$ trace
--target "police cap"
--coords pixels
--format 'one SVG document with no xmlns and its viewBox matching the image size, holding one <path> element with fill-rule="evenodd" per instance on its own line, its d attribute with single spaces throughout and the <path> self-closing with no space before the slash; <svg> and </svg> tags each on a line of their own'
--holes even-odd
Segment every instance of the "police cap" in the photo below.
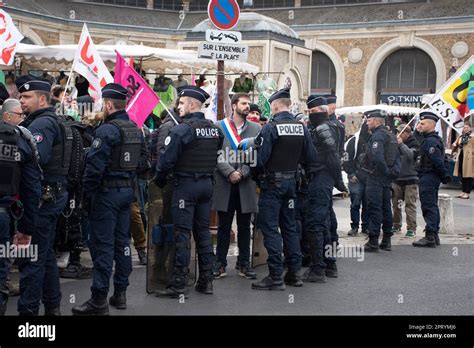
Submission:
<svg viewBox="0 0 474 348">
<path fill-rule="evenodd" d="M 433 111 L 429 110 L 424 110 L 426 111 L 422 111 L 419 116 L 420 120 L 429 119 L 430 119 L 436 122 L 440 119 L 439 118 Z"/>
<path fill-rule="evenodd" d="M 368 118 L 366 119 L 377 117 L 377 118 L 381 118 L 385 119 L 386 115 L 386 112 L 382 110 L 378 109 L 373 109 L 375 110 L 371 110 L 364 112 L 364 115 Z"/>
<path fill-rule="evenodd" d="M 196 86 L 184 86 L 177 89 L 178 93 L 178 97 L 190 97 L 195 99 L 203 103 L 207 100 L 210 96 L 207 92 L 200 88 Z"/>
<path fill-rule="evenodd" d="M 278 99 L 287 98 L 291 98 L 290 91 L 288 88 L 284 88 L 272 94 L 268 100 L 270 104 L 274 101 Z"/>
<path fill-rule="evenodd" d="M 328 103 L 327 101 L 324 97 L 316 95 L 310 95 L 307 100 L 307 105 L 308 109 L 310 109 L 324 105 L 327 105 Z"/>
<path fill-rule="evenodd" d="M 119 100 L 126 100 L 126 99 L 128 92 L 124 87 L 119 84 L 113 83 L 109 83 L 103 87 L 101 91 L 102 93 L 102 98 L 105 98 Z"/>
<path fill-rule="evenodd" d="M 22 93 L 32 91 L 40 91 L 51 92 L 51 86 L 50 82 L 44 79 L 29 75 L 24 75 L 19 77 L 15 81 L 16 85 L 19 93 Z"/>
<path fill-rule="evenodd" d="M 327 104 L 335 104 L 337 100 L 337 96 L 333 94 L 328 94 L 323 96 L 326 98 L 327 102 Z"/>
</svg>

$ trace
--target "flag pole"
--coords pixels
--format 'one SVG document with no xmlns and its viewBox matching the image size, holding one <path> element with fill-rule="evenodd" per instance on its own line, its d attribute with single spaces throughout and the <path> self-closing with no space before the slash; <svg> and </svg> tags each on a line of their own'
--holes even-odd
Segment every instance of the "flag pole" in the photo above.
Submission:
<svg viewBox="0 0 474 348">
<path fill-rule="evenodd" d="M 175 123 L 176 125 L 180 124 L 178 122 L 169 110 L 167 106 L 162 102 L 161 97 L 159 103 L 164 107 L 168 114 L 172 119 Z"/>
<path fill-rule="evenodd" d="M 65 88 L 65 90 L 62 97 L 60 106 L 61 105 L 64 103 L 64 99 L 67 91 L 67 89 L 70 83 L 71 78 L 73 73 L 73 69 L 75 64 L 75 59 L 74 62 L 72 64 L 70 72 L 68 78 Z"/>
</svg>

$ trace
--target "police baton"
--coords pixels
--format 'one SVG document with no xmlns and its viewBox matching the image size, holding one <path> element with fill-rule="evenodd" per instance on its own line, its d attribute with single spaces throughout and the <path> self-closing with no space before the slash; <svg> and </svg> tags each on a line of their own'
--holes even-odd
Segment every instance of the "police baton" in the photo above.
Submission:
<svg viewBox="0 0 474 348">
<path fill-rule="evenodd" d="M 167 106 L 163 103 L 161 99 L 159 100 L 160 104 L 164 107 L 168 114 L 172 119 L 175 123 L 176 125 L 180 124 L 178 122 L 169 110 Z"/>
</svg>

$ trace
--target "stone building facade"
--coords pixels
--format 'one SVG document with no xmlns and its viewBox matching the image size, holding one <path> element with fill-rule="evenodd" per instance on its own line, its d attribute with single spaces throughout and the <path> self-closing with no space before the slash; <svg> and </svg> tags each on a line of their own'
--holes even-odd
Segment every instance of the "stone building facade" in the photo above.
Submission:
<svg viewBox="0 0 474 348">
<path fill-rule="evenodd" d="M 474 53 L 474 8 L 469 0 L 432 0 L 428 1 L 388 1 L 366 4 L 304 7 L 305 1 L 295 1 L 291 8 L 255 8 L 250 10 L 278 21 L 296 33 L 296 37 L 291 38 L 303 44 L 299 44 L 249 35 L 244 41 L 250 46 L 249 62 L 259 67 L 261 71 L 283 72 L 284 79 L 276 78 L 278 85 L 283 86 L 288 77 L 299 87 L 297 96 L 291 96 L 301 101 L 312 91 L 331 91 L 338 94 L 338 106 L 377 104 L 383 94 L 412 95 L 434 92 Z M 40 8 L 27 0 L 6 1 L 4 8 L 11 15 L 28 42 L 40 45 L 67 44 L 77 43 L 83 22 L 87 22 L 93 39 L 97 44 L 123 42 L 168 48 L 196 48 L 196 43 L 189 39 L 189 33 L 207 18 L 207 13 L 196 6 L 197 11 L 192 11 L 193 1 L 186 1 L 181 10 L 158 9 L 154 1 L 142 2 L 143 8 L 126 7 L 71 1 L 45 0 Z M 399 68 L 400 78 L 397 83 L 397 76 L 381 76 L 382 66 L 389 66 L 388 71 Z M 320 80 L 318 74 L 324 75 L 326 70 L 335 72 Z M 400 60 L 399 66 L 390 60 L 393 56 Z M 386 89 L 380 86 L 382 80 L 385 84 Z M 414 83 L 410 82 L 411 70 Z"/>
</svg>

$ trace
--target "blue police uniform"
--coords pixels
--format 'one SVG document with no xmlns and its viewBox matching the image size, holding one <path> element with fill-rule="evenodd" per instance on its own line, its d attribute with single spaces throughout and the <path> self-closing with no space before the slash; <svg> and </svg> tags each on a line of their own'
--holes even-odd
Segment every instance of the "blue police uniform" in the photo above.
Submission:
<svg viewBox="0 0 474 348">
<path fill-rule="evenodd" d="M 448 177 L 444 162 L 444 148 L 442 140 L 435 131 L 428 133 L 424 133 L 416 163 L 416 168 L 419 174 L 419 194 L 423 217 L 426 223 L 425 232 L 425 237 L 420 240 L 413 243 L 414 246 L 429 247 L 435 247 L 439 242 L 439 231 L 440 217 L 438 205 L 438 197 L 439 187 L 441 182 L 447 182 Z M 420 120 L 427 119 L 431 119 L 437 123 L 439 117 L 430 111 L 420 112 Z"/>
<path fill-rule="evenodd" d="M 256 172 L 261 178 L 259 185 L 261 189 L 259 200 L 259 222 L 264 238 L 264 244 L 268 254 L 269 276 L 265 277 L 261 282 L 253 283 L 251 288 L 261 290 L 285 290 L 284 281 L 289 285 L 302 286 L 298 273 L 301 268 L 302 257 L 295 216 L 296 182 L 296 172 L 299 162 L 310 168 L 317 157 L 312 143 L 310 135 L 306 127 L 294 118 L 290 112 L 284 111 L 274 115 L 271 122 L 263 126 L 258 138 L 258 143 L 262 144 L 258 151 Z M 285 89 L 274 93 L 268 101 L 272 102 L 277 99 L 290 97 L 289 91 Z M 287 254 L 285 255 L 288 266 L 288 271 L 283 280 L 282 244 L 284 244 Z M 278 229 L 280 226 L 281 234 Z"/>
<path fill-rule="evenodd" d="M 104 123 L 95 130 L 94 139 L 86 158 L 83 188 L 83 194 L 89 221 L 90 231 L 89 247 L 93 263 L 93 279 L 91 289 L 92 294 L 91 299 L 81 306 L 73 307 L 72 312 L 77 315 L 89 314 L 108 315 L 107 295 L 114 261 L 115 261 L 115 271 L 113 279 L 114 289 L 114 295 L 110 298 L 109 303 L 119 309 L 126 309 L 126 290 L 129 284 L 129 276 L 132 271 L 130 240 L 130 210 L 134 195 L 133 188 L 133 180 L 140 158 L 140 150 L 145 146 L 142 132 L 129 118 L 126 110 L 118 110 L 108 115 Z M 120 85 L 109 83 L 102 90 L 102 97 L 118 100 L 125 100 L 128 91 Z"/>
<path fill-rule="evenodd" d="M 25 130 L 20 131 L 19 128 L 10 125 L 0 120 L 0 151 L 2 155 L 0 157 L 0 170 L 7 175 L 1 175 L 0 186 L 0 245 L 6 246 L 11 239 L 12 233 L 11 225 L 12 219 L 18 219 L 16 229 L 20 232 L 27 235 L 32 235 L 35 231 L 38 208 L 41 195 L 41 173 L 35 153 L 36 149 L 33 144 L 26 139 L 27 135 Z M 9 268 L 6 257 L 0 257 L 0 315 L 3 315 L 6 309 L 6 304 L 8 296 L 8 289 L 5 283 L 7 279 Z M 10 207 L 17 199 L 16 195 L 19 195 L 20 200 L 23 205 L 23 217 L 20 212 L 16 212 L 14 216 L 11 216 Z"/>
<path fill-rule="evenodd" d="M 311 266 L 302 280 L 312 282 L 325 282 L 325 276 L 337 277 L 337 268 L 335 262 L 335 250 L 333 250 L 333 255 L 329 257 L 324 251 L 327 247 L 332 248 L 331 243 L 332 241 L 330 232 L 332 201 L 332 193 L 336 178 L 341 177 L 341 164 L 337 146 L 338 134 L 338 130 L 330 121 L 327 112 L 317 112 L 309 115 L 312 138 L 318 157 L 313 167 L 314 175 L 309 185 L 309 201 L 311 214 L 308 223 L 308 230 L 313 258 Z M 310 110 L 318 104 L 324 105 L 327 102 L 314 99 L 310 96 L 307 103 Z"/>
<path fill-rule="evenodd" d="M 54 248 L 56 233 L 56 226 L 58 218 L 67 203 L 68 196 L 66 187 L 67 183 L 66 175 L 68 171 L 70 159 L 67 154 L 68 147 L 65 143 L 67 138 L 64 129 L 60 126 L 54 107 L 47 107 L 31 112 L 22 124 L 31 132 L 36 142 L 39 158 L 39 164 L 43 170 L 42 189 L 42 201 L 38 212 L 36 228 L 32 236 L 31 244 L 39 247 L 37 261 L 23 260 L 19 263 L 20 279 L 20 297 L 18 303 L 18 312 L 22 315 L 38 315 L 41 299 L 45 307 L 45 315 L 58 315 L 61 298 L 59 275 Z M 21 76 L 15 82 L 20 93 L 35 91 L 50 92 L 49 82 L 29 76 Z"/>
<path fill-rule="evenodd" d="M 207 120 L 202 112 L 193 112 L 182 117 L 182 123 L 172 128 L 161 150 L 156 173 L 155 181 L 159 187 L 164 187 L 171 173 L 174 177 L 175 185 L 171 203 L 171 208 L 176 246 L 173 272 L 171 281 L 167 288 L 156 292 L 156 296 L 174 298 L 183 294 L 187 295 L 187 283 L 191 253 L 191 230 L 195 239 L 198 253 L 199 277 L 195 290 L 208 294 L 212 294 L 212 269 L 214 261 L 213 249 L 209 227 L 210 221 L 211 202 L 213 190 L 213 176 L 217 163 L 217 155 L 222 146 L 223 134 L 211 121 Z M 203 103 L 209 96 L 203 89 L 192 86 L 187 86 L 179 89 L 179 96 L 193 98 Z"/>
<path fill-rule="evenodd" d="M 393 179 L 393 174 L 400 165 L 400 159 L 396 139 L 393 139 L 387 129 L 384 125 L 380 125 L 372 130 L 367 145 L 367 165 L 366 169 L 370 172 L 367 179 L 366 190 L 369 224 L 369 241 L 364 247 L 366 251 L 378 251 L 379 247 L 378 241 L 381 226 L 383 231 L 383 239 L 380 248 L 387 250 L 391 250 L 391 241 L 393 220 L 391 202 L 391 182 Z M 368 118 L 375 117 L 384 118 L 385 114 L 379 110 L 373 110 L 365 113 Z"/>
</svg>

